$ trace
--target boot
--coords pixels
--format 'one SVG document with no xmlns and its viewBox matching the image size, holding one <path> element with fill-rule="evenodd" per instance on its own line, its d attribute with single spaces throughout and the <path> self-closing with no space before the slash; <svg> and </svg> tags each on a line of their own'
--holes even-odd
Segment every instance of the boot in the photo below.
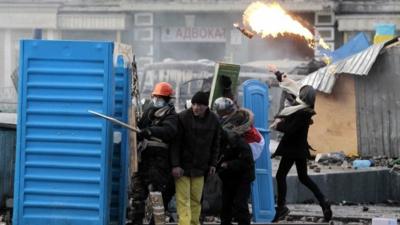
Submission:
<svg viewBox="0 0 400 225">
<path fill-rule="evenodd" d="M 289 214 L 290 210 L 285 206 L 280 206 L 282 207 L 277 207 L 275 208 L 276 212 L 275 216 L 273 220 L 270 222 L 278 222 L 278 221 L 283 219 Z"/>
<path fill-rule="evenodd" d="M 331 205 L 329 201 L 325 200 L 324 202 L 320 203 L 320 207 L 321 206 L 324 218 L 325 221 L 328 222 L 332 219 L 332 214 Z"/>
</svg>

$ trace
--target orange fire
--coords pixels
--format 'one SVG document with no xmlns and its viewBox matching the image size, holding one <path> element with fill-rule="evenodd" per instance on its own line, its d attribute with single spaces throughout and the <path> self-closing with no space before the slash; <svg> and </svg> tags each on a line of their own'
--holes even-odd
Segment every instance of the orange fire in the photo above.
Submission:
<svg viewBox="0 0 400 225">
<path fill-rule="evenodd" d="M 245 11 L 243 15 L 243 21 L 244 25 L 249 27 L 255 32 L 259 34 L 264 38 L 270 36 L 275 38 L 279 35 L 292 34 L 298 35 L 304 37 L 309 44 L 310 48 L 315 46 L 313 45 L 322 43 L 322 47 L 329 49 L 329 47 L 320 37 L 315 44 L 315 38 L 311 31 L 306 28 L 298 21 L 294 19 L 277 3 L 264 3 L 259 1 L 250 4 Z"/>
</svg>

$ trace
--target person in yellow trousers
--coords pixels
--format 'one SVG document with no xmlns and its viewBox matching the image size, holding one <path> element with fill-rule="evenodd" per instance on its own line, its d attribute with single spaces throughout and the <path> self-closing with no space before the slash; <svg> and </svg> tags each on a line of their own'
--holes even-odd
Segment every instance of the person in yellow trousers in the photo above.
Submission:
<svg viewBox="0 0 400 225">
<path fill-rule="evenodd" d="M 179 220 L 179 225 L 200 225 L 201 200 L 204 184 L 204 177 L 207 173 L 211 175 L 215 174 L 219 151 L 220 133 L 220 125 L 217 115 L 208 108 L 208 94 L 204 92 L 197 92 L 191 99 L 192 106 L 178 114 L 178 131 L 177 138 L 171 150 L 171 155 L 172 173 L 175 179 L 176 193 L 176 201 Z"/>
</svg>

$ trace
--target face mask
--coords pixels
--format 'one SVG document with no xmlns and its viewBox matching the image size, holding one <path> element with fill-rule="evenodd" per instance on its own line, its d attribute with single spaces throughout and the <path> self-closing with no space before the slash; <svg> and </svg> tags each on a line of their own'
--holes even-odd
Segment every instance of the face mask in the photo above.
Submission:
<svg viewBox="0 0 400 225">
<path fill-rule="evenodd" d="M 160 108 L 166 105 L 166 103 L 164 99 L 162 98 L 153 97 L 152 99 L 153 105 L 154 107 L 159 108 Z"/>
</svg>

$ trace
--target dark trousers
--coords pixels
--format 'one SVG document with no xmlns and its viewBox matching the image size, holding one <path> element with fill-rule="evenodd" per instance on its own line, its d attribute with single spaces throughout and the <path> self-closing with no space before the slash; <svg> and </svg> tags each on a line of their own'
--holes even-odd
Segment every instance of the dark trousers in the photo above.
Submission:
<svg viewBox="0 0 400 225">
<path fill-rule="evenodd" d="M 250 225 L 250 215 L 248 207 L 248 200 L 250 195 L 251 187 L 251 183 L 243 181 L 224 181 L 223 179 L 222 198 L 221 223 L 221 225 L 231 225 L 232 219 L 234 217 L 238 223 L 238 225 Z"/>
<path fill-rule="evenodd" d="M 324 202 L 325 198 L 324 196 L 318 187 L 311 179 L 308 175 L 307 170 L 307 159 L 294 159 L 283 157 L 282 156 L 276 176 L 277 185 L 278 189 L 277 206 L 282 208 L 286 203 L 286 199 L 287 187 L 286 178 L 288 173 L 293 165 L 294 163 L 296 166 L 299 181 L 313 192 L 314 196 L 316 197 L 320 204 Z"/>
<path fill-rule="evenodd" d="M 168 166 L 168 160 L 164 157 L 160 157 L 157 154 L 151 155 L 150 154 L 142 158 L 142 160 L 139 164 L 138 172 L 133 176 L 131 184 L 132 188 L 131 192 L 132 202 L 131 209 L 129 213 L 129 219 L 131 219 L 133 225 L 142 225 L 145 214 L 145 202 L 149 194 L 149 187 L 151 187 L 152 191 L 157 191 L 162 193 L 162 196 L 165 210 L 168 211 L 168 204 L 174 195 L 175 193 L 174 181 L 170 171 L 172 170 Z M 153 216 L 149 224 L 154 224 Z"/>
</svg>

